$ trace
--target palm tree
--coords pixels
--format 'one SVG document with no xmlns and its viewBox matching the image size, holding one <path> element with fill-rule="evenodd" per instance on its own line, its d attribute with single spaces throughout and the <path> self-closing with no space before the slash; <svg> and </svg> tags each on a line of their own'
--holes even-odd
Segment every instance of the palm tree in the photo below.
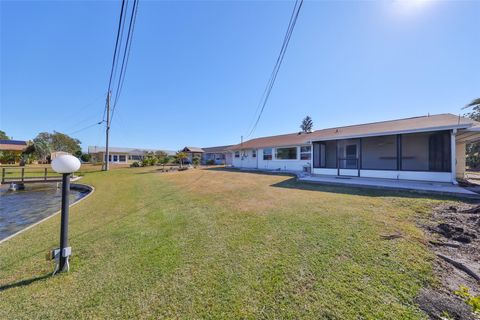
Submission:
<svg viewBox="0 0 480 320">
<path fill-rule="evenodd" d="M 179 160 L 180 168 L 183 168 L 183 161 L 188 158 L 188 156 L 185 152 L 181 151 L 180 151 L 176 153 L 176 158 L 178 162 Z"/>
<path fill-rule="evenodd" d="M 477 98 L 475 99 L 471 102 L 464 107 L 479 107 L 480 105 L 480 98 Z"/>
<path fill-rule="evenodd" d="M 466 114 L 468 117 L 476 121 L 480 121 L 480 98 L 476 98 L 478 99 L 475 99 L 461 109 L 471 108 L 472 106 L 472 112 Z"/>
</svg>

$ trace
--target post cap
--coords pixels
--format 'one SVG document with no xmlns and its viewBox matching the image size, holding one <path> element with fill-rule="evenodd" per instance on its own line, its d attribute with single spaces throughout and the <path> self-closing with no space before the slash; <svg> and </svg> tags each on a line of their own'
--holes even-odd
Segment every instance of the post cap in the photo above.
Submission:
<svg viewBox="0 0 480 320">
<path fill-rule="evenodd" d="M 51 165 L 52 168 L 55 172 L 64 174 L 65 173 L 72 173 L 78 171 L 81 165 L 79 159 L 71 155 L 61 155 L 52 160 Z"/>
</svg>

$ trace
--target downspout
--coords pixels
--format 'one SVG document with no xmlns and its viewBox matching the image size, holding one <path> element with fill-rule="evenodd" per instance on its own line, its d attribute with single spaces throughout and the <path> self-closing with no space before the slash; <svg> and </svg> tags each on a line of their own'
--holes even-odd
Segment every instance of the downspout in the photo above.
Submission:
<svg viewBox="0 0 480 320">
<path fill-rule="evenodd" d="M 453 129 L 451 132 L 451 179 L 453 184 L 457 185 L 458 183 L 456 179 L 456 168 L 457 164 L 456 157 L 456 139 L 457 129 Z"/>
</svg>

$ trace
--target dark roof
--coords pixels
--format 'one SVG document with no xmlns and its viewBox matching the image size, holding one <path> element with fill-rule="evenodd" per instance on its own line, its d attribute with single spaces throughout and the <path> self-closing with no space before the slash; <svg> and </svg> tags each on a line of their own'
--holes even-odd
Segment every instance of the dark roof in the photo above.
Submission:
<svg viewBox="0 0 480 320">
<path fill-rule="evenodd" d="M 24 151 L 27 147 L 27 143 L 26 141 L 12 140 L 6 140 L 2 139 L 1 141 L 0 139 L 0 150 L 5 151 Z"/>
<path fill-rule="evenodd" d="M 26 141 L 14 140 L 8 140 L 0 139 L 0 144 L 9 145 L 27 145 L 27 143 Z"/>
<path fill-rule="evenodd" d="M 189 146 L 186 147 L 181 151 L 186 152 L 198 153 L 202 153 L 205 151 L 201 148 L 197 147 L 187 147 Z"/>
<path fill-rule="evenodd" d="M 205 153 L 215 153 L 228 152 L 227 148 L 233 146 L 231 145 L 224 145 L 226 146 L 221 146 L 209 147 L 201 148 L 203 149 Z"/>
</svg>

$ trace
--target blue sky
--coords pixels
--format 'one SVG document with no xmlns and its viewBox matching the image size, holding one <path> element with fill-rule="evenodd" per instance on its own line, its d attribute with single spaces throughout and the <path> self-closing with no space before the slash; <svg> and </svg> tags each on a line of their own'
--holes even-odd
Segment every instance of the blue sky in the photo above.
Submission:
<svg viewBox="0 0 480 320">
<path fill-rule="evenodd" d="M 478 29 L 480 1 L 305 1 L 276 83 L 262 118 L 253 137 L 299 131 L 300 120 L 306 115 L 313 117 L 315 129 L 444 112 L 459 114 L 461 106 L 480 95 L 480 33 Z M 252 1 L 235 2 L 227 1 L 140 1 L 133 45 L 124 88 L 112 126 L 111 146 L 178 149 L 186 145 L 203 147 L 239 143 L 241 135 L 247 135 L 258 103 L 277 57 L 294 2 Z M 38 132 L 55 130 L 69 134 L 101 120 L 114 45 L 120 3 L 115 1 L 32 1 L 0 1 L 1 29 L 0 128 L 15 139 L 33 139 Z M 82 146 L 104 145 L 103 125 L 71 134 L 82 141 Z"/>
</svg>

